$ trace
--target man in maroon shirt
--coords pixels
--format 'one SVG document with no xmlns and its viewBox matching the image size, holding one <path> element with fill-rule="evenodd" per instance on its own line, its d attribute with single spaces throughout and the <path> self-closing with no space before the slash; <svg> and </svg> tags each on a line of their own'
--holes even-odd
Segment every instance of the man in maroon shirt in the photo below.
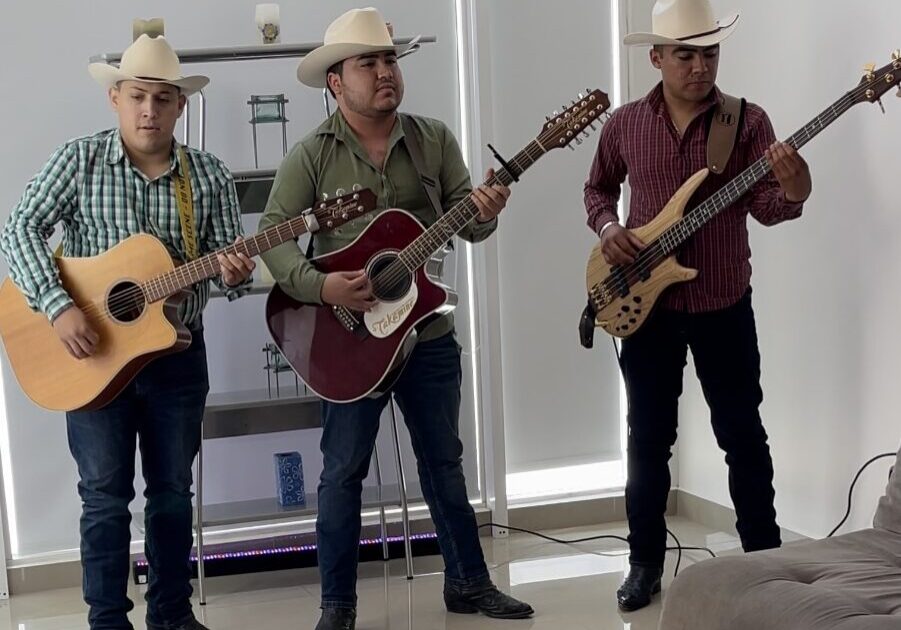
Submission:
<svg viewBox="0 0 901 630">
<path fill-rule="evenodd" d="M 751 298 L 747 214 L 766 226 L 799 217 L 812 188 L 808 166 L 792 147 L 776 141 L 769 118 L 761 108 L 748 102 L 741 120 L 735 147 L 722 175 L 710 175 L 694 197 L 694 203 L 704 200 L 764 154 L 773 166 L 772 174 L 698 231 L 677 255 L 681 263 L 699 270 L 698 279 L 670 288 L 647 323 L 623 343 L 620 361 L 628 398 L 628 475 L 626 501 L 630 532 L 630 572 L 616 596 L 621 609 L 629 611 L 646 606 L 660 587 L 666 545 L 665 512 L 670 483 L 668 463 L 675 440 L 683 371 L 689 347 L 711 414 L 714 433 L 729 466 L 729 485 L 737 516 L 737 527 L 745 552 L 776 547 L 781 544 L 774 506 L 773 466 L 758 408 L 762 400 L 760 362 Z M 628 230 L 649 223 L 690 175 L 706 167 L 708 131 L 719 99 L 716 81 L 720 42 L 733 31 L 739 15 L 716 22 L 709 0 L 659 0 L 654 7 L 653 32 L 627 35 L 625 45 L 652 45 L 650 63 L 661 71 L 662 80 L 647 96 L 618 109 L 604 127 L 584 195 L 589 226 L 600 236 L 604 258 L 611 264 L 628 264 L 645 245 Z M 631 202 L 626 227 L 620 226 L 616 209 L 622 182 L 629 176 Z"/>
</svg>

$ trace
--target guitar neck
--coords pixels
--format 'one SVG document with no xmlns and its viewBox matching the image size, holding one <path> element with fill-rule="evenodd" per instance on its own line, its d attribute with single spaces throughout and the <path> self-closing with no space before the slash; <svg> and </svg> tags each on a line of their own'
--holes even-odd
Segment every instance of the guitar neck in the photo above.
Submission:
<svg viewBox="0 0 901 630">
<path fill-rule="evenodd" d="M 412 272 L 424 265 L 427 261 L 440 251 L 451 238 L 461 232 L 480 213 L 471 196 L 468 196 L 444 214 L 427 230 L 403 250 L 399 253 L 399 258 L 407 269 Z M 533 140 L 492 177 L 485 181 L 485 185 L 501 185 L 508 186 L 548 151 L 538 140 Z"/>
<path fill-rule="evenodd" d="M 155 302 L 165 299 L 202 281 L 218 276 L 222 272 L 217 258 L 219 254 L 243 254 L 248 257 L 254 257 L 281 244 L 295 239 L 308 231 L 303 215 L 292 219 L 264 230 L 235 244 L 225 247 L 180 266 L 171 271 L 145 282 L 142 287 L 149 302 Z"/>
<path fill-rule="evenodd" d="M 761 180 L 769 174 L 772 169 L 766 158 L 762 157 L 679 221 L 669 228 L 658 238 L 656 244 L 662 253 L 668 255 L 680 247 L 688 238 L 720 212 L 730 206 Z M 835 121 L 856 103 L 849 92 L 820 114 L 788 139 L 786 143 L 798 150 Z"/>
</svg>

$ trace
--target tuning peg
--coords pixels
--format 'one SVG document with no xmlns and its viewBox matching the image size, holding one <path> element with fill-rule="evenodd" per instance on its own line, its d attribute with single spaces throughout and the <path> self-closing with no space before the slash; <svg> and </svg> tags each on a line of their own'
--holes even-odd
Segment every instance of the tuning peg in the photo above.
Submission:
<svg viewBox="0 0 901 630">
<path fill-rule="evenodd" d="M 875 63 L 869 63 L 864 66 L 864 72 L 865 76 L 872 76 L 874 73 L 876 67 Z"/>
<path fill-rule="evenodd" d="M 329 198 L 329 196 L 327 192 L 323 192 L 322 195 L 322 199 L 323 201 L 327 201 Z"/>
<path fill-rule="evenodd" d="M 589 124 L 589 127 L 594 131 L 596 131 L 595 123 L 593 122 Z"/>
<path fill-rule="evenodd" d="M 896 94 L 897 97 L 900 98 L 901 98 L 901 86 L 899 86 L 898 91 Z"/>
<path fill-rule="evenodd" d="M 567 145 L 570 150 L 575 151 L 575 147 L 570 144 L 568 145 Z"/>
<path fill-rule="evenodd" d="M 335 196 L 338 197 L 345 195 L 346 191 L 342 188 L 338 188 L 335 193 Z"/>
<path fill-rule="evenodd" d="M 551 116 L 550 115 L 546 115 L 545 117 L 547 122 L 549 122 L 551 120 Z"/>
<path fill-rule="evenodd" d="M 358 183 L 354 183 L 352 187 L 352 191 L 355 192 L 359 192 L 361 189 L 362 191 L 362 186 Z"/>
<path fill-rule="evenodd" d="M 552 113 L 553 117 L 557 117 L 559 114 L 560 113 L 556 110 L 555 109 Z"/>
<path fill-rule="evenodd" d="M 885 109 L 881 99 L 877 99 L 877 101 L 876 101 L 880 108 L 883 114 L 886 114 Z"/>
<path fill-rule="evenodd" d="M 901 60 L 901 49 L 897 49 L 893 51 L 892 56 L 893 61 L 896 61 Z"/>
<path fill-rule="evenodd" d="M 578 94 L 578 99 L 580 100 L 584 98 L 584 94 L 581 92 L 579 93 Z"/>
</svg>

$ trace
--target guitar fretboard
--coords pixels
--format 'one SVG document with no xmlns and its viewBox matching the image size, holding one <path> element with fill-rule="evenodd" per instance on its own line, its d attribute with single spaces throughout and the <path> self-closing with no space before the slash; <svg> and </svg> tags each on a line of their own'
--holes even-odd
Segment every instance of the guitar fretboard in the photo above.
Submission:
<svg viewBox="0 0 901 630">
<path fill-rule="evenodd" d="M 479 211 L 471 197 L 467 196 L 449 211 L 441 216 L 433 225 L 399 253 L 399 259 L 409 272 L 415 271 L 442 249 L 449 240 L 460 232 L 477 217 Z M 538 140 L 534 140 L 508 162 L 509 169 L 505 167 L 496 172 L 494 176 L 484 183 L 489 186 L 499 184 L 508 186 L 547 152 Z"/>
<path fill-rule="evenodd" d="M 762 157 L 746 169 L 678 222 L 666 230 L 653 244 L 661 255 L 667 256 L 673 252 L 698 230 L 720 212 L 727 208 L 740 198 L 758 182 L 768 175 L 772 169 L 766 158 Z M 854 101 L 850 94 L 847 94 L 820 114 L 788 139 L 786 143 L 797 149 L 801 148 L 853 106 Z"/>
<path fill-rule="evenodd" d="M 148 303 L 163 300 L 197 283 L 219 275 L 222 271 L 218 261 L 218 254 L 243 254 L 248 257 L 253 257 L 289 241 L 294 240 L 308 231 L 304 214 L 271 227 L 239 242 L 198 258 L 144 283 L 141 287 Z M 323 225 L 336 226 L 364 212 L 364 204 L 370 209 L 374 206 L 374 198 L 370 203 L 371 191 L 365 190 L 352 196 L 337 198 L 327 203 L 323 203 L 313 211 L 317 221 Z M 361 196 L 368 201 L 358 201 Z"/>
</svg>

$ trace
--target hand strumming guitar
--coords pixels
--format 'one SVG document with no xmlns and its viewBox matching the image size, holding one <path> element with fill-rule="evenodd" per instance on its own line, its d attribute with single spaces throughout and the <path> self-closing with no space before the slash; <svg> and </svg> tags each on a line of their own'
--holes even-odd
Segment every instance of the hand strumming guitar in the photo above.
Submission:
<svg viewBox="0 0 901 630">
<path fill-rule="evenodd" d="M 65 310 L 53 320 L 52 325 L 55 331 L 71 355 L 77 359 L 85 359 L 94 354 L 100 338 L 89 322 L 83 311 L 74 305 Z"/>
<path fill-rule="evenodd" d="M 629 230 L 616 223 L 611 223 L 602 230 L 601 243 L 601 250 L 606 262 L 611 265 L 620 265 L 632 263 L 637 255 L 646 245 Z"/>
<path fill-rule="evenodd" d="M 349 272 L 332 272 L 327 275 L 321 290 L 321 298 L 324 304 L 347 307 L 355 311 L 369 312 L 377 303 L 373 295 L 371 283 L 364 270 Z"/>
</svg>

